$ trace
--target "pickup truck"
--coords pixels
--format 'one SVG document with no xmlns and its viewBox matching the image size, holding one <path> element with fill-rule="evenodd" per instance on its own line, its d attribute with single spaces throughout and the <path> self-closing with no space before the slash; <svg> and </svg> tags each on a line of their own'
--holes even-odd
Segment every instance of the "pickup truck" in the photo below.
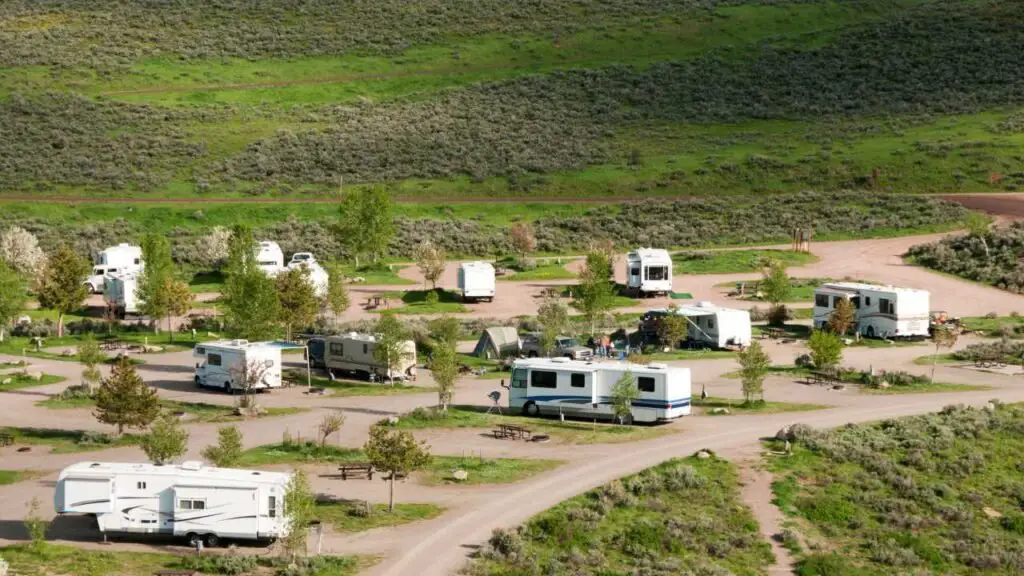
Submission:
<svg viewBox="0 0 1024 576">
<path fill-rule="evenodd" d="M 580 345 L 576 339 L 570 337 L 561 336 L 557 337 L 553 353 L 554 357 L 564 357 L 576 360 L 589 360 L 593 358 L 593 352 L 590 348 Z M 523 335 L 521 353 L 529 357 L 537 357 L 543 354 L 539 335 Z"/>
</svg>

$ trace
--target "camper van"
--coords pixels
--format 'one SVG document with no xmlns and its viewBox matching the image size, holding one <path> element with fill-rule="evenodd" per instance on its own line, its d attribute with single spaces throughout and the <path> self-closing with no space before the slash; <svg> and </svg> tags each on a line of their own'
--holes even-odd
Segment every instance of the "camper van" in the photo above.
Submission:
<svg viewBox="0 0 1024 576">
<path fill-rule="evenodd" d="M 626 268 L 627 288 L 638 295 L 644 296 L 649 295 L 670 294 L 672 290 L 672 261 L 668 251 L 661 249 L 644 248 L 636 250 L 627 254 Z"/>
<path fill-rule="evenodd" d="M 86 279 L 85 283 L 91 293 L 101 293 L 105 288 L 105 278 L 112 274 L 131 272 L 138 272 L 144 268 L 141 247 L 123 243 L 104 249 L 98 253 L 90 276 Z"/>
<path fill-rule="evenodd" d="M 635 365 L 622 362 L 608 363 L 580 362 L 561 358 L 517 360 L 513 363 L 508 408 L 529 415 L 560 415 L 591 418 L 615 418 L 611 397 L 613 385 L 627 372 L 634 378 L 639 391 L 639 397 L 633 401 L 631 412 L 633 422 L 655 422 L 677 418 L 691 413 L 691 380 L 689 368 L 669 367 L 661 364 Z"/>
<path fill-rule="evenodd" d="M 461 292 L 463 300 L 473 300 L 484 299 L 489 302 L 493 300 L 496 291 L 495 272 L 493 265 L 488 262 L 479 261 L 475 262 L 463 262 L 458 269 L 458 288 Z"/>
<path fill-rule="evenodd" d="M 843 299 L 850 300 L 855 310 L 855 324 L 857 332 L 869 338 L 924 337 L 929 336 L 930 316 L 930 292 L 915 289 L 847 282 L 821 284 L 815 291 L 815 301 L 813 311 L 813 324 L 817 327 L 826 327 L 837 302 Z"/>
<path fill-rule="evenodd" d="M 282 506 L 290 477 L 288 473 L 209 467 L 198 461 L 187 461 L 179 465 L 161 465 L 128 463 L 82 462 L 67 467 L 59 474 L 53 503 L 58 514 L 87 514 L 94 515 L 101 533 L 161 534 L 187 538 L 194 547 L 202 539 L 209 546 L 217 546 L 223 539 L 272 540 L 287 534 L 289 521 Z"/>
<path fill-rule="evenodd" d="M 258 390 L 277 388 L 282 385 L 281 375 L 282 365 L 281 349 L 267 342 L 249 342 L 245 340 L 226 340 L 199 344 L 193 350 L 193 356 L 199 359 L 196 364 L 194 379 L 196 386 L 219 388 L 230 394 L 237 390 L 243 390 L 244 384 L 241 380 L 242 371 L 248 366 L 263 366 L 263 374 L 261 380 L 252 387 Z"/>
<path fill-rule="evenodd" d="M 404 355 L 397 370 L 389 372 L 386 366 L 377 360 L 374 355 L 378 339 L 372 335 L 353 333 L 325 338 L 325 351 L 324 361 L 327 371 L 331 374 L 354 373 L 366 377 L 373 376 L 383 379 L 416 380 L 416 345 L 411 339 L 403 343 Z"/>
<path fill-rule="evenodd" d="M 137 314 L 140 303 L 137 296 L 138 282 L 138 277 L 136 272 L 111 273 L 105 280 L 104 299 L 108 309 L 113 311 L 117 318 L 124 318 L 126 314 Z"/>
<path fill-rule="evenodd" d="M 749 346 L 753 334 L 749 311 L 719 307 L 709 302 L 699 302 L 694 305 L 683 306 L 676 309 L 675 313 L 686 317 L 688 324 L 686 344 L 690 346 L 707 347 L 722 349 Z M 651 309 L 640 320 L 639 331 L 646 341 L 656 338 L 661 320 L 673 311 L 667 308 Z"/>
<path fill-rule="evenodd" d="M 283 253 L 278 244 L 272 241 L 261 241 L 257 243 L 255 250 L 257 265 L 267 275 L 272 277 L 277 275 L 284 267 L 284 262 Z"/>
</svg>

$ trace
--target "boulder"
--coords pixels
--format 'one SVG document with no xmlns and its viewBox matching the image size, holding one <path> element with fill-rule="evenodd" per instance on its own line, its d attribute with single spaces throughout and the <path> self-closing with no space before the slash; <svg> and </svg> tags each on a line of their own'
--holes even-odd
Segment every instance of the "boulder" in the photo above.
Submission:
<svg viewBox="0 0 1024 576">
<path fill-rule="evenodd" d="M 707 450 L 701 450 L 696 453 L 697 458 L 703 460 L 711 458 L 711 453 Z"/>
<path fill-rule="evenodd" d="M 4 378 L 1 382 L 0 380 L 0 385 L 8 385 L 12 383 L 13 382 L 12 378 L 8 377 L 9 378 Z"/>
<path fill-rule="evenodd" d="M 989 402 L 984 406 L 984 410 L 988 411 L 989 412 L 993 412 L 996 410 L 996 406 L 993 402 Z"/>
<path fill-rule="evenodd" d="M 468 473 L 464 470 L 456 470 L 452 475 L 453 479 L 460 482 L 465 482 L 468 478 Z"/>
<path fill-rule="evenodd" d="M 887 381 L 883 380 L 878 384 L 878 388 L 881 389 L 886 389 L 890 388 L 890 384 Z"/>
<path fill-rule="evenodd" d="M 984 507 L 983 512 L 990 518 L 1000 518 L 1004 515 L 998 511 L 993 509 L 989 507 Z"/>
<path fill-rule="evenodd" d="M 387 421 L 388 425 L 392 426 L 396 426 L 399 422 L 399 418 L 396 416 L 388 416 Z"/>
<path fill-rule="evenodd" d="M 65 349 L 61 352 L 61 356 L 66 357 L 71 357 L 75 355 L 75 351 L 72 349 Z"/>
<path fill-rule="evenodd" d="M 352 283 L 365 283 L 366 281 L 364 277 L 354 277 L 350 279 L 351 284 Z"/>
<path fill-rule="evenodd" d="M 43 376 L 42 372 L 36 371 L 26 371 L 25 374 L 26 377 L 37 381 L 42 380 Z"/>
<path fill-rule="evenodd" d="M 714 415 L 726 415 L 730 414 L 729 409 L 724 407 L 715 407 L 710 409 L 708 413 Z"/>
</svg>

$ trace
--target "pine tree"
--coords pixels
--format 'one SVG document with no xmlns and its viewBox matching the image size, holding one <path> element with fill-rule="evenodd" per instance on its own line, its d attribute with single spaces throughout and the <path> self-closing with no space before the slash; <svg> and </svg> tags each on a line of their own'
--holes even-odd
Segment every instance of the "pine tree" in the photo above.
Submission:
<svg viewBox="0 0 1024 576">
<path fill-rule="evenodd" d="M 38 287 L 37 296 L 41 308 L 53 310 L 58 312 L 57 331 L 58 338 L 63 336 L 64 316 L 81 307 L 88 295 L 88 290 L 84 282 L 91 269 L 88 261 L 78 255 L 67 246 L 61 246 L 51 257 Z"/>
<path fill-rule="evenodd" d="M 177 416 L 169 412 L 164 412 L 154 422 L 148 434 L 144 435 L 141 440 L 141 448 L 155 465 L 162 465 L 185 453 L 187 449 L 188 433 L 182 426 Z"/>
<path fill-rule="evenodd" d="M 132 428 L 144 428 L 150 425 L 159 414 L 159 404 L 156 390 L 148 387 L 138 374 L 128 357 L 121 357 L 113 367 L 110 376 L 102 381 L 95 398 L 96 404 L 95 416 L 101 423 L 117 426 L 118 434 L 122 434 L 125 427 Z"/>
</svg>

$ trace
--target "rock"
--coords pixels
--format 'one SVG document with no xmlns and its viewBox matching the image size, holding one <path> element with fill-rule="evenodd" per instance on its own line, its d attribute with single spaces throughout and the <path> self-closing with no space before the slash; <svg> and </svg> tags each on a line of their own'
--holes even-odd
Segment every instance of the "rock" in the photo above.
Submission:
<svg viewBox="0 0 1024 576">
<path fill-rule="evenodd" d="M 882 380 L 878 385 L 878 389 L 886 389 L 890 388 L 890 384 L 886 381 Z"/>
<path fill-rule="evenodd" d="M 18 318 L 16 322 L 17 325 L 31 324 L 33 322 L 32 321 L 31 317 L 27 315 L 23 315 Z"/>
<path fill-rule="evenodd" d="M 726 415 L 730 414 L 729 409 L 724 407 L 716 407 L 710 409 L 708 413 L 714 415 Z"/>
<path fill-rule="evenodd" d="M 990 518 L 1000 518 L 1004 515 L 1000 513 L 1000 512 L 989 507 L 984 507 L 983 512 Z"/>
<path fill-rule="evenodd" d="M 452 478 L 460 482 L 465 482 L 468 478 L 468 473 L 464 470 L 457 470 L 452 474 Z"/>
<path fill-rule="evenodd" d="M 842 340 L 845 345 L 852 345 L 854 342 L 854 340 L 849 338 L 846 338 Z"/>
<path fill-rule="evenodd" d="M 1 381 L 0 380 L 0 385 L 8 385 L 12 383 L 13 382 L 12 378 L 7 377 Z"/>
<path fill-rule="evenodd" d="M 71 349 L 65 349 L 61 352 L 61 356 L 66 357 L 70 357 L 75 355 L 75 351 Z"/>
<path fill-rule="evenodd" d="M 832 386 L 832 390 L 841 391 L 845 389 L 845 385 L 840 384 Z"/>
<path fill-rule="evenodd" d="M 388 416 L 387 421 L 388 425 L 392 426 L 396 426 L 399 422 L 399 418 L 396 416 Z"/>
<path fill-rule="evenodd" d="M 42 372 L 34 371 L 26 371 L 25 374 L 26 377 L 35 380 L 42 380 L 43 376 Z"/>
<path fill-rule="evenodd" d="M 352 283 L 365 283 L 366 281 L 364 277 L 354 277 L 350 279 L 351 284 Z"/>
<path fill-rule="evenodd" d="M 988 411 L 989 412 L 993 412 L 996 410 L 996 406 L 993 402 L 989 402 L 984 406 L 984 410 Z"/>
<path fill-rule="evenodd" d="M 710 452 L 706 450 L 701 450 L 696 453 L 697 458 L 702 460 L 709 459 L 711 456 Z"/>
<path fill-rule="evenodd" d="M 142 346 L 142 353 L 160 353 L 164 351 L 164 348 L 159 346 Z"/>
</svg>

